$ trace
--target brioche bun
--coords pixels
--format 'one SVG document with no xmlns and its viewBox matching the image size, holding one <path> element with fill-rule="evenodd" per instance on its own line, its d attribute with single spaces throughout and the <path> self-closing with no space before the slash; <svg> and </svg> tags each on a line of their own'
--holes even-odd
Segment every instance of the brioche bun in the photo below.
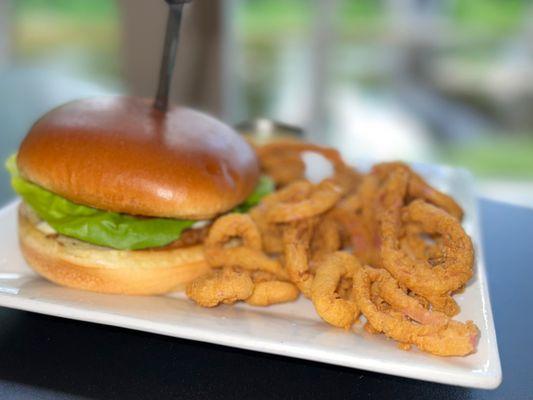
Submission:
<svg viewBox="0 0 533 400">
<path fill-rule="evenodd" d="M 184 219 L 209 219 L 238 205 L 251 194 L 259 178 L 259 164 L 251 146 L 230 127 L 207 115 L 184 107 L 170 107 L 166 113 L 154 110 L 150 100 L 131 97 L 101 97 L 70 102 L 47 113 L 35 123 L 20 146 L 17 158 L 18 168 L 22 177 L 73 202 L 105 210 L 135 215 Z"/>
</svg>

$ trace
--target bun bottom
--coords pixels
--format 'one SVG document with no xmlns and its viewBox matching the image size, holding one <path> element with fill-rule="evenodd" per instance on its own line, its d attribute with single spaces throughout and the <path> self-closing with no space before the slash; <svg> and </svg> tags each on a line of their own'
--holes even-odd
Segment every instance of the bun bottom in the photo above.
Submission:
<svg viewBox="0 0 533 400">
<path fill-rule="evenodd" d="M 173 249 L 151 249 L 131 251 L 113 249 L 97 246 L 71 238 L 56 234 L 47 234 L 37 227 L 41 222 L 32 210 L 22 203 L 18 212 L 19 241 L 22 254 L 31 268 L 47 279 L 57 284 L 73 288 L 104 293 L 136 295 L 148 295 L 161 294 L 181 289 L 190 281 L 205 273 L 209 268 L 204 258 L 202 245 Z"/>
</svg>

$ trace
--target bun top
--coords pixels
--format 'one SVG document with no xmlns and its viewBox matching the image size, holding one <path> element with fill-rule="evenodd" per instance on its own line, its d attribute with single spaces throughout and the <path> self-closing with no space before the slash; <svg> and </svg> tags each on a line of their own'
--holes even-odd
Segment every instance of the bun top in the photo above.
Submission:
<svg viewBox="0 0 533 400">
<path fill-rule="evenodd" d="M 74 202 L 100 209 L 136 215 L 192 219 L 207 219 L 231 209 L 246 199 L 254 189 L 259 176 L 259 166 L 253 149 L 232 129 L 218 120 L 196 111 L 181 107 L 171 107 L 164 113 L 153 109 L 150 100 L 130 97 L 103 97 L 70 102 L 47 113 L 36 122 L 22 142 L 17 158 L 18 167 L 22 177 Z"/>
</svg>

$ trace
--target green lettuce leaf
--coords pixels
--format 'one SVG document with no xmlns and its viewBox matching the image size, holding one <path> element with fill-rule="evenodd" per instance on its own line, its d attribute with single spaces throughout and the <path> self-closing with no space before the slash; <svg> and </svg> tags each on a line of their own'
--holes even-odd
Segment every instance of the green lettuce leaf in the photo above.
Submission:
<svg viewBox="0 0 533 400">
<path fill-rule="evenodd" d="M 7 159 L 6 166 L 11 175 L 12 187 L 36 213 L 59 233 L 71 237 L 93 244 L 124 250 L 136 250 L 166 245 L 179 238 L 183 230 L 191 227 L 196 221 L 164 218 L 143 218 L 96 209 L 74 203 L 20 177 L 16 164 L 16 153 Z M 262 178 L 252 195 L 235 211 L 245 212 L 258 203 L 263 196 L 273 190 L 273 183 L 267 178 Z"/>
<path fill-rule="evenodd" d="M 179 238 L 182 231 L 192 226 L 196 221 L 159 218 L 137 218 L 133 216 L 100 210 L 74 203 L 21 178 L 18 172 L 16 164 L 16 155 L 12 155 L 6 162 L 6 166 L 11 175 L 12 187 L 39 216 L 61 234 L 94 244 L 124 250 L 132 250 L 163 246 Z"/>
<path fill-rule="evenodd" d="M 253 207 L 259 203 L 263 197 L 274 191 L 275 185 L 272 179 L 266 175 L 262 175 L 256 187 L 252 193 L 245 201 L 235 208 L 235 212 L 245 213 L 249 211 Z"/>
</svg>

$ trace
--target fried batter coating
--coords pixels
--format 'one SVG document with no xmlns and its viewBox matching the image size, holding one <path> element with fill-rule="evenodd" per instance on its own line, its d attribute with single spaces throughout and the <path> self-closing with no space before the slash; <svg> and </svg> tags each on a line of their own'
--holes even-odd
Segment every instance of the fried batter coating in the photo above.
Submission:
<svg viewBox="0 0 533 400">
<path fill-rule="evenodd" d="M 221 248 L 234 238 L 239 238 L 242 242 L 242 246 L 257 250 L 261 250 L 262 245 L 260 233 L 252 219 L 249 215 L 236 213 L 226 215 L 217 219 L 209 231 L 205 244 L 206 248 Z"/>
<path fill-rule="evenodd" d="M 450 196 L 437 190 L 431 186 L 421 177 L 417 173 L 412 173 L 409 185 L 409 193 L 411 197 L 423 199 L 437 207 L 441 208 L 456 218 L 461 221 L 463 217 L 463 210 L 454 199 Z"/>
<path fill-rule="evenodd" d="M 288 273 L 290 279 L 306 297 L 311 297 L 311 288 L 313 279 L 313 275 L 310 269 L 310 257 L 309 253 L 313 232 L 318 220 L 313 218 L 299 221 L 288 224 L 284 227 L 283 234 L 284 256 L 285 267 Z"/>
<path fill-rule="evenodd" d="M 224 268 L 221 270 L 214 270 L 207 274 L 190 282 L 186 288 L 186 295 L 202 307 L 215 307 L 221 303 L 228 304 L 232 304 L 239 300 L 243 300 L 249 298 L 252 294 L 254 290 L 254 284 L 248 273 L 236 270 L 232 268 Z"/>
<path fill-rule="evenodd" d="M 371 287 L 373 282 L 377 280 L 381 275 L 381 270 L 374 269 L 370 267 L 364 267 L 355 272 L 353 279 L 355 299 L 357 305 L 374 329 L 385 334 L 395 340 L 402 342 L 413 343 L 416 337 L 422 335 L 427 335 L 443 329 L 442 326 L 428 325 L 423 325 L 413 322 L 406 318 L 402 313 L 379 309 L 372 299 Z"/>
<path fill-rule="evenodd" d="M 401 162 L 376 164 L 370 173 L 363 175 L 347 166 L 335 150 L 296 141 L 271 144 L 257 148 L 262 170 L 273 178 L 278 188 L 245 214 L 229 214 L 216 219 L 209 230 L 204 247 L 207 262 L 215 269 L 187 285 L 186 294 L 200 305 L 211 308 L 221 303 L 231 304 L 241 299 L 252 306 L 263 306 L 296 300 L 300 293 L 311 299 L 319 317 L 333 326 L 349 329 L 362 313 L 366 318 L 365 331 L 376 334 L 382 333 L 398 342 L 398 347 L 407 351 L 412 346 L 433 354 L 443 356 L 464 356 L 476 351 L 478 328 L 470 321 L 463 323 L 449 319 L 460 310 L 451 295 L 464 288 L 471 275 L 474 258 L 472 243 L 460 224 L 463 212 L 454 199 L 432 187 L 409 167 Z M 301 156 L 304 151 L 318 152 L 332 162 L 335 171 L 333 176 L 317 184 L 305 180 L 306 166 Z"/>
<path fill-rule="evenodd" d="M 350 194 L 337 203 L 334 208 L 328 212 L 325 219 L 332 219 L 337 224 L 338 228 L 344 248 L 349 248 L 360 260 L 363 264 L 379 265 L 380 261 L 380 247 L 379 236 L 377 233 L 374 211 L 377 194 L 377 180 L 373 175 L 368 175 L 363 178 L 356 192 Z"/>
<path fill-rule="evenodd" d="M 458 220 L 443 210 L 421 200 L 415 200 L 406 207 L 403 220 L 420 224 L 423 230 L 430 234 L 439 234 L 442 239 L 440 249 L 442 256 L 440 262 L 434 266 L 428 259 L 415 258 L 402 250 L 398 239 L 401 222 L 401 213 L 399 209 L 382 220 L 381 229 L 383 240 L 382 255 L 383 267 L 411 290 L 429 300 L 434 307 L 450 315 L 455 315 L 459 309 L 449 294 L 461 287 L 472 277 L 474 256 L 473 247 L 470 239 L 461 226 Z"/>
<path fill-rule="evenodd" d="M 238 247 L 234 248 L 218 249 L 207 251 L 206 249 L 206 258 L 208 262 L 212 267 L 231 266 L 235 266 L 250 271 L 261 270 L 272 273 L 281 279 L 287 279 L 288 276 L 285 270 L 278 260 L 270 258 L 261 251 L 243 247 Z"/>
<path fill-rule="evenodd" d="M 414 344 L 421 350 L 439 356 L 465 356 L 474 352 L 478 341 L 479 331 L 475 324 L 471 321 L 463 323 L 451 320 L 446 329 L 431 335 L 423 336 L 418 337 Z"/>
<path fill-rule="evenodd" d="M 267 306 L 269 305 L 293 301 L 297 299 L 300 293 L 298 289 L 293 283 L 274 280 L 270 281 L 266 281 L 255 283 L 252 295 L 245 300 L 248 304 L 255 306 Z"/>
<path fill-rule="evenodd" d="M 337 185 L 341 187 L 343 192 L 348 194 L 352 193 L 356 191 L 360 184 L 362 179 L 362 175 L 357 171 L 351 167 L 347 166 L 343 164 L 337 164 L 335 172 L 331 179 L 337 183 Z"/>
<path fill-rule="evenodd" d="M 205 254 L 208 264 L 213 267 L 232 266 L 236 266 L 250 271 L 257 270 L 263 270 L 271 273 L 282 279 L 287 279 L 287 274 L 280 263 L 275 259 L 270 258 L 262 252 L 262 248 L 261 237 L 258 229 L 251 217 L 245 214 L 229 214 L 217 219 L 210 230 L 205 245 Z M 242 243 L 236 247 L 229 247 L 232 243 L 232 239 L 239 239 Z"/>
<path fill-rule="evenodd" d="M 313 262 L 323 256 L 334 252 L 340 249 L 342 245 L 338 226 L 331 218 L 324 218 L 316 227 L 313 233 L 310 246 L 311 256 Z"/>
<path fill-rule="evenodd" d="M 408 193 L 411 199 L 423 199 L 436 206 L 443 209 L 461 221 L 463 214 L 463 210 L 455 200 L 450 196 L 437 190 L 426 182 L 421 176 L 416 173 L 406 164 L 402 162 L 387 162 L 375 165 L 372 170 L 375 174 L 381 177 L 381 179 L 385 179 L 394 171 L 401 169 L 405 171 L 409 174 L 409 178 Z"/>
<path fill-rule="evenodd" d="M 333 180 L 325 180 L 317 185 L 304 185 L 303 181 L 296 182 L 266 197 L 264 201 L 268 206 L 266 217 L 270 221 L 276 223 L 285 223 L 312 217 L 322 214 L 334 206 L 337 201 L 342 197 L 342 189 Z"/>
<path fill-rule="evenodd" d="M 267 220 L 266 215 L 267 206 L 262 203 L 249 210 L 249 214 L 256 224 L 260 232 L 264 251 L 270 254 L 280 253 L 283 251 L 282 232 L 282 228 L 281 224 L 272 223 Z"/>
<path fill-rule="evenodd" d="M 330 148 L 308 143 L 297 141 L 277 141 L 255 148 L 259 158 L 261 167 L 264 173 L 270 176 L 278 186 L 283 186 L 304 178 L 305 172 L 305 164 L 301 157 L 302 153 L 308 151 L 320 154 L 330 161 L 336 169 L 340 166 L 344 166 L 344 162 L 341 157 L 338 151 Z"/>
<path fill-rule="evenodd" d="M 361 267 L 359 261 L 351 254 L 344 252 L 335 252 L 325 257 L 321 262 L 317 269 L 313 282 L 311 290 L 311 298 L 317 312 L 321 318 L 331 325 L 345 329 L 349 329 L 353 323 L 358 317 L 359 311 L 355 302 L 351 295 L 349 299 L 345 299 L 336 291 L 342 279 L 347 277 L 352 278 L 355 271 Z"/>
<path fill-rule="evenodd" d="M 410 296 L 400 288 L 398 283 L 389 273 L 384 270 L 379 270 L 377 278 L 373 286 L 384 301 L 392 306 L 396 310 L 404 314 L 414 321 L 424 325 L 446 326 L 450 319 L 443 313 L 436 311 L 431 311 L 427 309 L 415 298 Z"/>
<path fill-rule="evenodd" d="M 437 235 L 430 235 L 418 224 L 410 222 L 404 222 L 400 236 L 400 245 L 402 250 L 414 258 L 427 259 L 433 266 L 439 263 L 443 256 L 441 249 L 442 239 Z"/>
<path fill-rule="evenodd" d="M 401 313 L 380 310 L 372 300 L 372 283 L 380 279 L 385 271 L 366 267 L 358 270 L 354 275 L 354 290 L 356 302 L 360 309 L 371 325 L 372 330 L 382 332 L 389 337 L 404 344 L 413 344 L 423 351 L 442 356 L 465 356 L 475 351 L 478 332 L 477 327 L 470 321 L 463 323 L 455 321 L 448 321 L 445 325 L 432 323 L 428 325 L 419 324 L 410 320 L 406 314 L 404 318 Z"/>
</svg>

